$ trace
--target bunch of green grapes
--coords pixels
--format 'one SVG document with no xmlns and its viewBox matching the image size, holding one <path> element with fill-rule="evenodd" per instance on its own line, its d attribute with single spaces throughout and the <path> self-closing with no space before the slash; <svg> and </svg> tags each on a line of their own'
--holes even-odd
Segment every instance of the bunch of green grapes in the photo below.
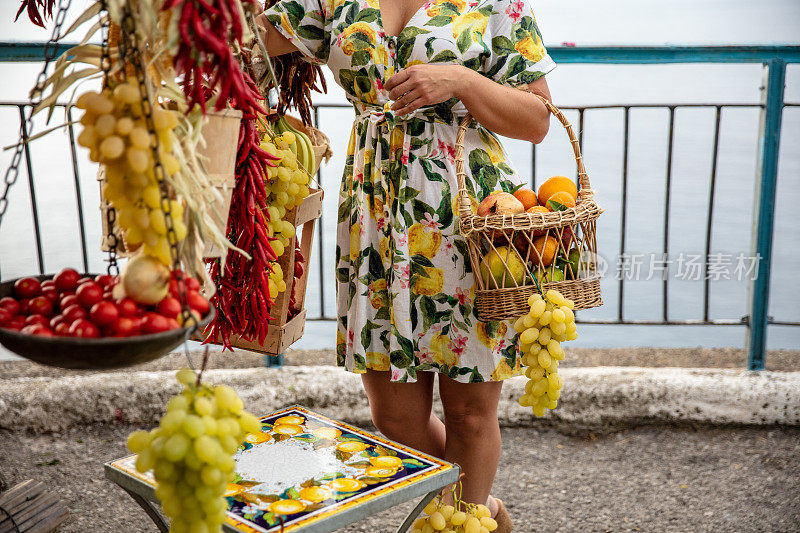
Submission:
<svg viewBox="0 0 800 533">
<path fill-rule="evenodd" d="M 286 208 L 272 205 L 268 208 L 270 219 L 267 224 L 267 235 L 276 239 L 270 242 L 275 252 L 276 256 L 280 257 L 291 243 L 296 233 L 296 227 L 290 222 L 282 219 L 286 214 Z"/>
<path fill-rule="evenodd" d="M 428 516 L 423 516 L 415 520 L 411 533 L 431 533 L 439 531 L 446 533 L 487 533 L 493 531 L 498 527 L 496 522 L 491 516 L 490 510 L 484 505 L 475 505 L 455 499 L 454 505 L 444 504 L 439 496 L 424 507 L 424 513 Z"/>
<path fill-rule="evenodd" d="M 267 189 L 270 194 L 269 204 L 278 207 L 282 207 L 288 210 L 300 205 L 309 194 L 309 174 L 302 169 L 298 163 L 297 157 L 290 149 L 290 145 L 296 144 L 296 136 L 291 132 L 285 132 L 274 137 L 274 143 L 269 141 L 262 143 L 261 147 L 271 154 L 280 157 L 281 161 L 276 161 L 277 166 L 268 169 L 267 184 Z"/>
<path fill-rule="evenodd" d="M 243 409 L 243 403 L 234 390 L 224 385 L 196 384 L 197 377 L 193 370 L 185 368 L 177 372 L 177 380 L 185 386 L 182 393 L 171 398 L 157 428 L 151 431 L 136 431 L 128 437 L 128 448 L 138 455 L 135 465 L 138 471 L 143 473 L 153 470 L 157 485 L 155 493 L 162 504 L 163 511 L 171 520 L 170 531 L 174 533 L 190 532 L 208 533 L 220 531 L 226 517 L 227 503 L 223 495 L 234 474 L 235 464 L 233 456 L 243 441 L 246 434 L 260 432 L 261 426 L 257 418 Z"/>
<path fill-rule="evenodd" d="M 550 288 L 543 297 L 538 292 L 529 297 L 530 312 L 516 320 L 514 327 L 519 336 L 518 341 L 523 365 L 527 366 L 525 374 L 528 379 L 524 393 L 518 401 L 522 407 L 531 407 L 535 416 L 540 417 L 544 415 L 547 409 L 556 409 L 563 385 L 563 381 L 557 370 L 560 362 L 566 356 L 560 343 L 578 338 L 573 310 L 575 304 L 557 291 Z"/>
<path fill-rule="evenodd" d="M 77 142 L 90 150 L 89 156 L 92 161 L 103 164 L 105 168 L 105 184 L 102 191 L 104 199 L 113 206 L 117 214 L 117 223 L 122 229 L 126 244 L 133 250 L 142 245 L 144 253 L 152 256 L 165 265 L 171 265 L 170 249 L 166 234 L 167 230 L 159 185 L 155 175 L 152 147 L 155 141 L 149 130 L 142 108 L 141 94 L 137 82 L 125 82 L 99 92 L 91 91 L 84 93 L 77 99 L 76 106 L 86 111 L 80 120 L 83 127 Z M 179 123 L 177 112 L 165 109 L 155 104 L 152 111 L 152 117 L 159 143 L 160 157 L 166 174 L 172 176 L 180 171 L 180 163 L 172 153 L 175 138 L 173 131 Z M 170 209 L 173 225 L 178 241 L 183 240 L 187 232 L 183 219 L 183 206 L 178 200 L 170 200 Z"/>
<path fill-rule="evenodd" d="M 272 262 L 271 265 L 272 269 L 268 276 L 269 294 L 273 298 L 278 294 L 286 291 L 286 283 L 283 278 L 283 271 L 281 265 L 276 262 Z"/>
</svg>

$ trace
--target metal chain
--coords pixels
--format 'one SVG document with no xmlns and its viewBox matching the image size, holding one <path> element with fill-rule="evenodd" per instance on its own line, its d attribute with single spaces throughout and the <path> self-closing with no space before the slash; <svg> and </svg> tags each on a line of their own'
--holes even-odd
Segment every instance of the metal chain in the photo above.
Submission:
<svg viewBox="0 0 800 533">
<path fill-rule="evenodd" d="M 119 267 L 117 261 L 117 252 L 119 241 L 115 231 L 116 225 L 116 210 L 110 202 L 104 200 L 106 212 L 106 224 L 107 228 L 106 243 L 108 248 L 107 257 L 107 274 L 115 276 L 119 274 Z M 102 42 L 101 49 L 101 60 L 100 65 L 103 72 L 103 88 L 108 87 L 110 78 L 111 62 L 109 44 L 110 18 L 108 12 L 106 0 L 100 0 L 101 10 L 100 9 Z"/>
<path fill-rule="evenodd" d="M 153 170 L 158 183 L 161 196 L 160 206 L 164 215 L 166 230 L 173 270 L 177 271 L 181 269 L 177 235 L 175 231 L 166 173 L 161 158 L 161 147 L 154 123 L 153 108 L 149 85 L 146 75 L 146 64 L 141 56 L 136 33 L 135 22 L 131 13 L 129 4 L 125 3 L 123 7 L 123 17 L 120 25 L 122 34 L 120 50 L 120 56 L 126 59 L 121 65 L 128 61 L 133 65 L 140 91 L 142 111 L 146 121 L 151 140 L 151 148 L 154 165 Z M 186 324 L 192 317 L 187 298 L 185 283 L 178 283 L 179 297 L 182 309 L 182 318 Z M 121 43 L 125 43 L 124 52 Z"/>
<path fill-rule="evenodd" d="M 17 180 L 19 173 L 19 168 L 27 139 L 24 132 L 26 131 L 30 134 L 33 130 L 32 116 L 34 108 L 41 102 L 50 62 L 54 59 L 58 48 L 58 41 L 61 36 L 61 29 L 64 23 L 67 11 L 71 4 L 71 0 L 60 0 L 59 8 L 55 18 L 55 24 L 50 39 L 46 44 L 44 50 L 44 65 L 37 78 L 36 84 L 31 94 L 29 102 L 29 109 L 24 121 L 20 125 L 20 143 L 15 147 L 15 151 L 10 164 L 5 174 L 2 196 L 0 194 L 0 226 L 2 225 L 3 217 L 8 207 L 8 196 L 11 188 Z"/>
<path fill-rule="evenodd" d="M 108 86 L 111 67 L 110 51 L 109 46 L 110 17 L 106 0 L 100 0 L 100 15 L 102 42 L 101 49 L 101 59 L 100 66 L 103 73 L 103 86 L 106 87 Z"/>
</svg>

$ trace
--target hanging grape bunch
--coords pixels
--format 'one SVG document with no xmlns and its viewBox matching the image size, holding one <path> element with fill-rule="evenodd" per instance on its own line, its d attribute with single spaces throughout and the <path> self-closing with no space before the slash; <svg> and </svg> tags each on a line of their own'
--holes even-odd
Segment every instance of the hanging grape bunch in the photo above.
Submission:
<svg viewBox="0 0 800 533">
<path fill-rule="evenodd" d="M 148 130 L 142 107 L 140 91 L 136 82 L 125 82 L 99 92 L 85 92 L 77 99 L 76 106 L 86 111 L 80 121 L 84 128 L 78 138 L 78 143 L 90 150 L 89 159 L 105 166 L 105 182 L 102 192 L 104 199 L 113 206 L 117 214 L 117 223 L 122 230 L 127 247 L 132 250 L 141 247 L 143 252 L 167 266 L 172 264 L 160 188 L 155 174 L 152 147 L 154 140 Z M 173 131 L 179 121 L 177 113 L 155 104 L 153 108 L 153 123 L 158 137 L 161 162 L 168 177 L 180 172 L 180 162 L 171 152 L 175 141 Z M 173 199 L 168 202 L 177 241 L 185 239 L 187 228 L 183 221 L 183 206 L 179 200 Z"/>
<path fill-rule="evenodd" d="M 529 313 L 518 318 L 513 326 L 519 334 L 519 350 L 523 355 L 522 362 L 527 368 L 525 374 L 528 379 L 524 393 L 518 401 L 522 407 L 531 407 L 535 416 L 540 417 L 544 415 L 547 409 L 556 409 L 564 381 L 558 373 L 559 362 L 566 356 L 560 342 L 577 339 L 577 329 L 573 312 L 574 304 L 557 291 L 550 288 L 543 297 L 539 292 L 531 295 L 528 301 L 530 308 Z"/>
<path fill-rule="evenodd" d="M 440 497 L 434 498 L 424 509 L 424 513 L 428 516 L 420 516 L 413 524 L 411 533 L 431 533 L 438 531 L 457 533 L 490 533 L 498 528 L 497 522 L 491 517 L 491 513 L 487 506 L 481 504 L 477 505 L 459 500 L 454 493 L 454 505 L 445 504 Z"/>
<path fill-rule="evenodd" d="M 246 434 L 260 432 L 261 425 L 256 417 L 243 410 L 243 403 L 234 390 L 226 385 L 213 386 L 205 383 L 199 383 L 195 371 L 185 368 L 177 372 L 176 378 L 184 387 L 183 391 L 170 400 L 157 428 L 151 431 L 136 431 L 128 437 L 128 448 L 138 455 L 135 465 L 138 471 L 145 473 L 152 470 L 158 483 L 155 492 L 165 514 L 171 519 L 170 531 L 176 533 L 197 531 L 206 533 L 219 532 L 226 517 L 227 503 L 224 497 L 228 482 L 232 481 L 235 467 L 233 456 L 243 441 Z"/>
</svg>

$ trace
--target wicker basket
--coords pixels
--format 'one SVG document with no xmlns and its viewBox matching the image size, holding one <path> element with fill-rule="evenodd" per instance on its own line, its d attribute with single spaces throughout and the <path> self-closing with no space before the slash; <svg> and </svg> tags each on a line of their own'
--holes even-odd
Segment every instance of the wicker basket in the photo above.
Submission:
<svg viewBox="0 0 800 533">
<path fill-rule="evenodd" d="M 483 217 L 475 214 L 467 187 L 463 144 L 466 133 L 472 118 L 468 114 L 461 122 L 456 141 L 456 168 L 459 190 L 460 232 L 466 241 L 470 261 L 477 286 L 475 304 L 479 320 L 486 321 L 513 319 L 529 312 L 528 297 L 539 290 L 555 289 L 574 302 L 576 310 L 601 306 L 600 277 L 597 270 L 596 220 L 603 211 L 595 200 L 583 162 L 577 138 L 569 122 L 560 110 L 544 98 L 539 97 L 554 116 L 561 122 L 569 137 L 577 165 L 580 187 L 575 207 L 547 213 L 498 214 Z"/>
</svg>

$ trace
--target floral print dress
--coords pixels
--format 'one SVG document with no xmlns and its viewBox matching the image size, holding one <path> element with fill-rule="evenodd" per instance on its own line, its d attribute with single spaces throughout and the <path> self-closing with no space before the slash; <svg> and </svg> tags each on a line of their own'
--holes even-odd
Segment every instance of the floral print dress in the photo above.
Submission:
<svg viewBox="0 0 800 533">
<path fill-rule="evenodd" d="M 368 368 L 391 372 L 392 381 L 414 382 L 419 371 L 439 371 L 460 382 L 498 381 L 520 373 L 520 364 L 515 334 L 509 322 L 478 322 L 473 305 L 475 286 L 464 241 L 458 233 L 455 141 L 459 123 L 467 111 L 457 98 L 401 116 L 394 116 L 384 83 L 399 70 L 415 64 L 461 64 L 500 83 L 513 86 L 531 83 L 556 67 L 545 49 L 528 0 L 430 0 L 421 6 L 398 36 L 387 35 L 383 30 L 378 0 L 282 0 L 266 11 L 267 18 L 309 61 L 328 65 L 355 108 L 356 116 L 351 134 L 340 192 L 336 249 L 337 327 L 337 364 L 360 374 Z M 509 190 L 523 181 L 508 161 L 496 136 L 473 121 L 466 135 L 464 153 L 468 168 L 467 187 L 476 203 L 494 189 Z"/>
</svg>

